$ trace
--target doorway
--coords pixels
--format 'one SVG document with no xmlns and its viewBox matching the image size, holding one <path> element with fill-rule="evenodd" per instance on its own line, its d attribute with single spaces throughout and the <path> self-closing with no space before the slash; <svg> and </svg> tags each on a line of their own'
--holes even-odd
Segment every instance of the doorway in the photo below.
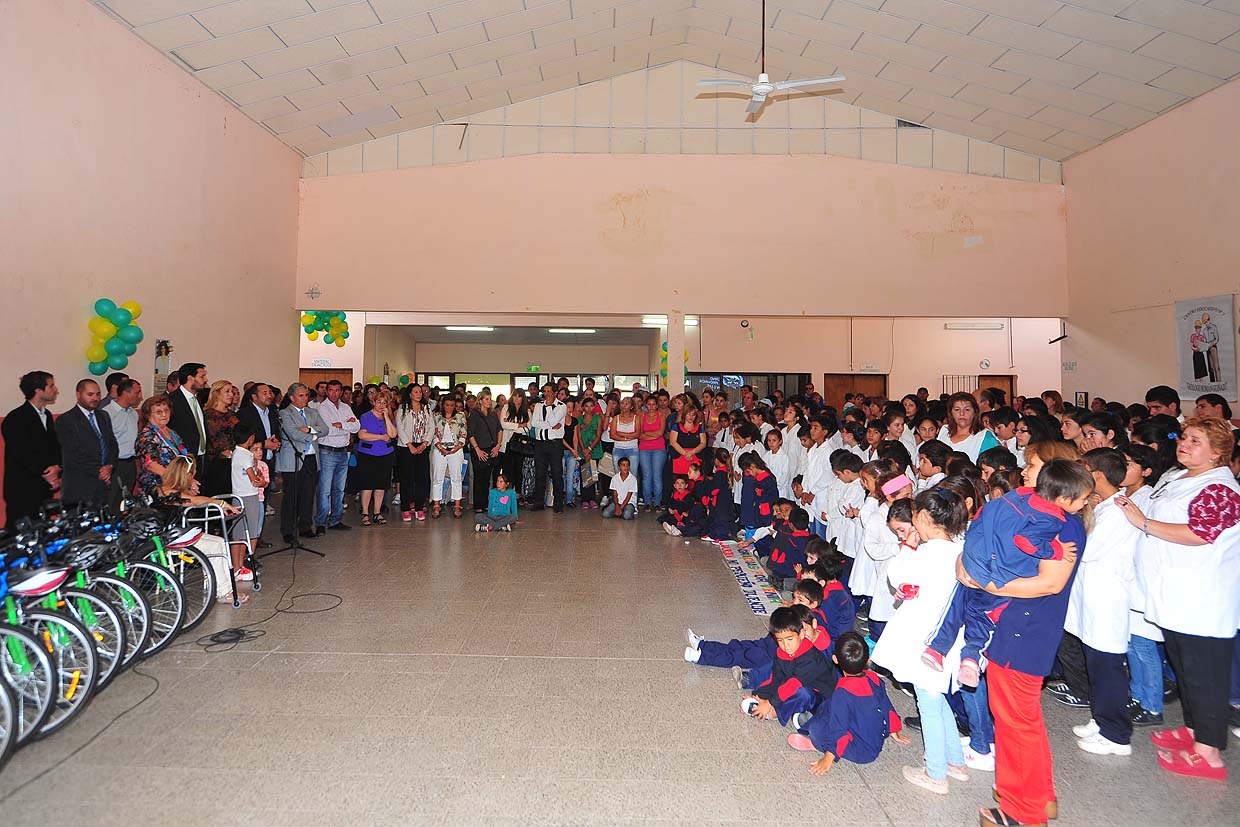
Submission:
<svg viewBox="0 0 1240 827">
<path fill-rule="evenodd" d="M 826 373 L 821 391 L 825 404 L 834 407 L 836 411 L 843 412 L 844 396 L 849 393 L 855 394 L 860 393 L 866 396 L 880 396 L 886 399 L 888 390 L 888 376 L 884 374 L 856 374 Z"/>
<path fill-rule="evenodd" d="M 995 388 L 1004 392 L 1007 405 L 1011 406 L 1016 390 L 1016 375 L 978 375 L 978 389 Z"/>
</svg>

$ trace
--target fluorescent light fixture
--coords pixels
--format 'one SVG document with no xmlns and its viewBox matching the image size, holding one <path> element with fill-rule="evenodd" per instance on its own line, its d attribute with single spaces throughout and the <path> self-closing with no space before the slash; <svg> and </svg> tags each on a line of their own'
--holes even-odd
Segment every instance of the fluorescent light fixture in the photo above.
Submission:
<svg viewBox="0 0 1240 827">
<path fill-rule="evenodd" d="M 495 328 L 490 326 L 445 326 L 446 331 L 459 332 L 493 332 Z"/>
<path fill-rule="evenodd" d="M 641 322 L 643 326 L 666 326 L 669 318 L 665 315 L 643 315 Z M 696 317 L 686 317 L 684 321 L 685 326 L 694 327 L 699 326 L 699 319 Z"/>
<path fill-rule="evenodd" d="M 593 334 L 597 332 L 595 328 L 550 328 L 547 332 L 554 334 Z"/>
<path fill-rule="evenodd" d="M 962 331 L 1003 330 L 1005 326 L 1003 322 L 949 322 L 944 324 L 944 329 Z"/>
</svg>

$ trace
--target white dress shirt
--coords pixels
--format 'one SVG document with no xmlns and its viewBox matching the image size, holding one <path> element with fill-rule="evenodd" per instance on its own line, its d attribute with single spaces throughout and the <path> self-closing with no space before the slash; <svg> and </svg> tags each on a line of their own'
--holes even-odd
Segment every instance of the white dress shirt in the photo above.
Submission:
<svg viewBox="0 0 1240 827">
<path fill-rule="evenodd" d="M 110 419 L 119 450 L 118 459 L 126 460 L 133 459 L 138 429 L 139 414 L 132 406 L 127 408 L 123 407 L 117 402 L 104 409 Z"/>
<path fill-rule="evenodd" d="M 325 447 L 340 448 L 348 448 L 350 441 L 350 435 L 357 433 L 360 429 L 360 424 L 347 403 L 332 403 L 328 398 L 319 403 L 317 411 L 326 428 L 324 435 L 319 440 L 319 444 Z M 340 428 L 335 427 L 334 423 L 340 423 Z"/>
</svg>

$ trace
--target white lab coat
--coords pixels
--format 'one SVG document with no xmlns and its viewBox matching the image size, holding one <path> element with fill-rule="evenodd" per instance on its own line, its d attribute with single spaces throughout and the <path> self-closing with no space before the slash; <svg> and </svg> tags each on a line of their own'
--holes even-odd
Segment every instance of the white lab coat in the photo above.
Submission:
<svg viewBox="0 0 1240 827">
<path fill-rule="evenodd" d="M 865 524 L 863 544 L 864 554 L 870 560 L 874 573 L 873 598 L 869 614 L 871 620 L 884 622 L 890 620 L 896 609 L 895 597 L 888 584 L 888 570 L 891 562 L 900 549 L 899 539 L 891 530 L 887 523 L 890 505 L 883 503 L 878 506 L 873 518 Z"/>
<path fill-rule="evenodd" d="M 1129 631 L 1131 636 L 1136 636 L 1162 643 L 1164 637 L 1161 630 L 1146 619 L 1144 611 L 1147 597 L 1138 572 L 1142 569 L 1139 557 L 1142 553 L 1140 543 L 1136 542 L 1134 550 L 1134 577 L 1129 583 Z M 1153 487 L 1146 485 L 1129 495 L 1129 499 L 1141 509 L 1143 513 L 1148 513 Z"/>
<path fill-rule="evenodd" d="M 855 563 L 849 579 L 849 587 L 854 595 L 874 595 L 878 577 L 877 562 L 865 552 L 866 539 L 879 523 L 885 524 L 886 505 L 867 495 L 862 505 L 859 517 L 860 528 L 857 538 Z"/>
<path fill-rule="evenodd" d="M 862 524 L 860 516 L 846 517 L 842 512 L 852 508 L 861 509 L 867 501 L 871 501 L 858 478 L 847 484 L 841 483 L 836 507 L 832 515 L 835 520 L 837 544 L 838 550 L 847 557 L 856 558 L 860 554 L 862 542 Z"/>
<path fill-rule="evenodd" d="M 1112 496 L 1100 503 L 1095 511 L 1095 526 L 1088 536 L 1087 545 L 1081 558 L 1069 598 L 1064 629 L 1082 640 L 1086 645 L 1100 652 L 1124 654 L 1128 651 L 1129 635 L 1129 591 L 1135 578 L 1134 551 L 1141 534 L 1126 518 Z"/>
<path fill-rule="evenodd" d="M 792 499 L 791 483 L 793 475 L 790 456 L 786 446 L 782 446 L 778 453 L 766 452 L 765 457 L 767 466 L 777 482 L 779 497 L 787 499 Z"/>
<path fill-rule="evenodd" d="M 929 668 L 920 660 L 928 641 L 937 633 L 945 610 L 957 587 L 956 562 L 963 548 L 963 543 L 940 539 L 922 541 L 917 549 L 901 548 L 888 567 L 888 582 L 893 589 L 903 584 L 912 584 L 918 587 L 917 597 L 901 602 L 873 651 L 872 660 L 891 671 L 897 680 L 911 683 L 928 692 L 947 693 L 953 691 L 963 644 L 963 629 L 945 657 L 942 672 Z"/>
</svg>

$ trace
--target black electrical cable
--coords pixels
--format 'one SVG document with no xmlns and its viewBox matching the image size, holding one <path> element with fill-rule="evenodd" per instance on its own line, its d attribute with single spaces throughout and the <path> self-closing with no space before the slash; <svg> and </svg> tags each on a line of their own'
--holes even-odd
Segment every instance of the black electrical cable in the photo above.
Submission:
<svg viewBox="0 0 1240 827">
<path fill-rule="evenodd" d="M 265 631 L 251 628 L 268 622 L 281 614 L 312 614 L 332 611 L 344 603 L 340 595 L 329 592 L 313 592 L 294 595 L 286 607 L 280 608 L 296 580 L 297 549 L 293 549 L 290 581 L 282 593 L 273 612 L 266 617 L 248 624 L 219 631 L 192 641 L 208 653 L 229 651 L 242 643 L 251 642 L 265 635 Z M 148 701 L 158 692 L 161 682 L 154 676 L 143 672 L 135 665 L 131 671 L 135 674 L 151 680 L 154 684 L 150 691 L 138 701 L 116 715 L 103 727 L 86 741 L 62 758 L 0 797 L 2 803 L 64 764 L 93 743 L 122 718 Z M 299 610 L 294 608 L 298 600 L 306 597 L 325 597 L 334 598 L 336 602 L 332 605 L 315 609 Z M 173 644 L 177 646 L 188 644 Z"/>
</svg>

